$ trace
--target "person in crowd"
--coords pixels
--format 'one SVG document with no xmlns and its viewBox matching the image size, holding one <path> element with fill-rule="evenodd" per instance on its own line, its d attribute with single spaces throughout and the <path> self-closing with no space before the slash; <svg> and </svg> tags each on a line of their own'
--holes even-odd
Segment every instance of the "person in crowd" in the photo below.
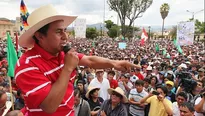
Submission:
<svg viewBox="0 0 205 116">
<path fill-rule="evenodd" d="M 118 87 L 118 83 L 117 80 L 114 79 L 115 73 L 112 69 L 111 71 L 108 71 L 108 78 L 110 85 L 111 88 L 116 89 L 114 88 Z"/>
<path fill-rule="evenodd" d="M 86 96 L 88 100 L 88 104 L 89 102 L 91 112 L 91 116 L 97 116 L 97 114 L 98 114 L 102 104 L 104 100 L 100 97 L 98 97 L 98 93 L 100 89 L 99 87 L 89 87 L 87 92 L 86 95 Z"/>
<path fill-rule="evenodd" d="M 105 100 L 109 99 L 109 95 L 107 91 L 108 88 L 110 88 L 110 86 L 109 82 L 107 78 L 103 78 L 103 74 L 104 70 L 102 69 L 97 69 L 96 72 L 96 78 L 95 78 L 90 82 L 89 86 L 94 87 L 100 87 L 99 93 L 99 97 L 103 98 L 103 100 Z"/>
<path fill-rule="evenodd" d="M 146 77 L 147 78 L 144 78 L 143 82 L 144 80 L 144 90 L 149 93 L 150 92 L 154 90 L 151 86 L 150 83 L 150 78 Z"/>
<path fill-rule="evenodd" d="M 85 100 L 87 100 L 86 96 L 85 98 L 86 91 L 84 85 L 84 81 L 82 80 L 78 80 L 77 83 L 77 87 L 80 91 L 81 97 L 82 98 Z"/>
<path fill-rule="evenodd" d="M 74 49 L 70 49 L 67 53 L 65 47 L 69 41 L 66 30 L 69 25 L 77 18 L 73 16 L 60 15 L 52 5 L 45 5 L 33 11 L 29 16 L 27 21 L 29 26 L 28 30 L 21 34 L 19 41 L 19 45 L 30 49 L 22 55 L 18 61 L 15 69 L 15 73 L 16 83 L 22 92 L 25 97 L 25 101 L 28 109 L 28 114 L 31 115 L 37 116 L 41 115 L 45 116 L 50 115 L 74 115 L 73 106 L 74 106 L 73 87 L 74 78 L 75 74 L 77 65 L 90 67 L 96 69 L 113 68 L 117 70 L 124 71 L 129 71 L 131 67 L 140 68 L 140 67 L 129 62 L 122 60 L 113 60 L 96 56 L 87 56 L 83 54 L 77 53 Z"/>
<path fill-rule="evenodd" d="M 78 88 L 74 90 L 74 105 L 75 103 L 74 108 L 75 112 L 75 116 L 91 116 L 90 113 L 90 107 L 87 101 L 82 98 L 81 97 L 80 91 Z"/>
<path fill-rule="evenodd" d="M 130 74 L 128 73 L 124 74 L 122 74 L 121 77 L 120 81 L 118 82 L 118 86 L 123 90 L 126 96 L 128 96 L 130 91 L 133 87 L 132 81 L 131 83 L 130 80 Z"/>
<path fill-rule="evenodd" d="M 202 80 L 201 81 L 205 78 L 205 69 L 201 68 L 198 70 L 198 75 L 196 76 L 198 80 Z"/>
<path fill-rule="evenodd" d="M 133 116 L 144 116 L 144 109 L 146 104 L 143 103 L 142 105 L 140 102 L 140 100 L 148 95 L 148 94 L 144 89 L 144 81 L 140 80 L 137 80 L 135 83 L 135 88 L 130 91 L 128 100 L 129 100 L 130 105 L 129 110 L 130 115 Z"/>
<path fill-rule="evenodd" d="M 153 75 L 153 76 L 150 77 L 150 84 L 152 88 L 152 89 L 156 90 L 156 88 L 158 81 L 157 77 Z"/>
<path fill-rule="evenodd" d="M 124 103 L 128 102 L 127 98 L 124 93 L 124 92 L 121 88 L 117 87 L 116 89 L 111 89 L 113 88 L 108 89 L 108 93 L 110 94 L 111 98 L 107 100 L 104 101 L 99 112 L 98 116 L 128 116 L 128 112 L 126 106 L 122 103 Z"/>
<path fill-rule="evenodd" d="M 17 92 L 17 94 L 14 106 L 15 106 L 14 109 L 16 110 L 20 110 L 25 106 L 23 94 L 22 95 L 20 88 Z"/>
<path fill-rule="evenodd" d="M 141 80 L 145 79 L 144 78 L 140 71 L 140 69 L 135 69 L 135 75 Z"/>
<path fill-rule="evenodd" d="M 180 112 L 180 116 L 194 116 L 194 110 L 195 112 L 194 108 L 193 104 L 192 104 L 188 102 L 185 102 L 179 106 Z"/>
<path fill-rule="evenodd" d="M 0 90 L 0 115 L 2 116 L 2 115 L 7 113 L 9 111 L 7 110 L 6 112 L 7 105 L 6 107 L 7 97 L 6 92 L 2 90 Z"/>
<path fill-rule="evenodd" d="M 166 81 L 165 86 L 166 86 L 168 90 L 167 97 L 172 103 L 176 101 L 175 98 L 175 91 L 176 89 L 174 87 L 174 82 L 172 81 Z"/>
<path fill-rule="evenodd" d="M 183 92 L 178 93 L 176 96 L 176 102 L 173 102 L 172 106 L 173 110 L 173 116 L 180 116 L 180 112 L 179 107 L 181 105 L 185 102 L 187 101 L 187 94 L 186 93 L 182 91 Z"/>
<path fill-rule="evenodd" d="M 194 115 L 197 116 L 204 116 L 205 114 L 205 92 L 203 92 L 201 96 L 196 99 L 194 109 L 195 107 L 195 111 Z"/>
<path fill-rule="evenodd" d="M 140 100 L 141 105 L 143 103 L 150 103 L 150 105 L 149 116 L 164 116 L 173 115 L 172 105 L 171 101 L 169 101 L 166 97 L 168 91 L 167 88 L 161 85 L 159 86 L 157 86 L 156 90 L 155 94 L 156 92 L 156 95 L 153 95 L 154 93 L 153 94 L 151 93 L 147 96 Z"/>
<path fill-rule="evenodd" d="M 164 79 L 165 77 L 164 76 L 165 72 L 164 71 L 160 71 L 159 74 L 158 83 L 160 84 L 164 83 Z"/>
<path fill-rule="evenodd" d="M 87 89 L 90 83 L 94 78 L 94 77 L 91 73 L 87 75 L 86 80 L 86 84 L 84 85 L 86 92 L 87 90 Z"/>
</svg>

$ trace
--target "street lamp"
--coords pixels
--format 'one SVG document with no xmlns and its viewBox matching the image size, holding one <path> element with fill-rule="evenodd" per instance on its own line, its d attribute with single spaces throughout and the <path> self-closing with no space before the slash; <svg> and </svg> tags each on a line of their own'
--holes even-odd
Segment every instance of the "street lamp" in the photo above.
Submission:
<svg viewBox="0 0 205 116">
<path fill-rule="evenodd" d="M 201 12 L 205 10 L 203 9 L 201 10 L 196 12 L 192 12 L 188 10 L 185 10 L 188 12 L 192 14 L 192 18 L 194 21 L 194 17 L 196 14 Z"/>
<path fill-rule="evenodd" d="M 150 41 L 150 30 L 151 26 L 148 26 L 149 30 L 148 40 Z"/>
</svg>

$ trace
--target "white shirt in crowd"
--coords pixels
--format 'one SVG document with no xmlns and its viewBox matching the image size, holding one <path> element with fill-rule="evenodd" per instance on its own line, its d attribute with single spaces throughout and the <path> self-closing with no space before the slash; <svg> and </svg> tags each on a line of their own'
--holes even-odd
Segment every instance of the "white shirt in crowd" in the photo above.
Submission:
<svg viewBox="0 0 205 116">
<path fill-rule="evenodd" d="M 195 102 L 195 105 L 199 104 L 202 98 L 200 97 L 198 97 Z M 198 113 L 195 111 L 194 115 L 197 116 L 205 116 L 201 113 Z M 205 111 L 205 104 L 203 104 L 203 111 Z"/>
<path fill-rule="evenodd" d="M 101 97 L 105 100 L 109 99 L 109 95 L 107 91 L 108 88 L 110 88 L 110 86 L 109 82 L 107 78 L 103 78 L 103 79 L 102 83 L 99 82 L 97 78 L 95 78 L 90 82 L 89 86 L 94 87 L 99 87 L 100 88 L 99 93 L 99 97 Z"/>
<path fill-rule="evenodd" d="M 177 102 L 174 102 L 172 105 L 173 112 L 173 116 L 180 116 L 180 112 L 179 107 Z"/>
</svg>

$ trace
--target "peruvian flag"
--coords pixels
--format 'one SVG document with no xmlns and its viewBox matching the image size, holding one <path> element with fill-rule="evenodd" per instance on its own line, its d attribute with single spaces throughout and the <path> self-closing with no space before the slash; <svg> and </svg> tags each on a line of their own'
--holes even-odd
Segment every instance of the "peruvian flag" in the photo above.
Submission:
<svg viewBox="0 0 205 116">
<path fill-rule="evenodd" d="M 145 42 L 148 38 L 147 32 L 146 32 L 144 28 L 143 28 L 142 32 L 141 37 L 140 45 L 144 45 Z"/>
</svg>

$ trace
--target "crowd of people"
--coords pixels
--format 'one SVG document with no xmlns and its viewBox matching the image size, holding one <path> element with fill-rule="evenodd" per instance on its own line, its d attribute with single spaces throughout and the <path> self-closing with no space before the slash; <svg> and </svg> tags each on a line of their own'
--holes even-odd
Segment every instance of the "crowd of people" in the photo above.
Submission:
<svg viewBox="0 0 205 116">
<path fill-rule="evenodd" d="M 28 23 L 30 27 L 19 38 L 19 45 L 24 48 L 30 48 L 26 50 L 22 50 L 23 54 L 19 59 L 16 64 L 14 77 L 7 77 L 8 67 L 8 61 L 6 60 L 7 52 L 5 42 L 0 43 L 1 50 L 0 69 L 0 115 L 11 116 L 65 116 L 204 116 L 205 112 L 205 45 L 200 42 L 194 43 L 193 45 L 180 47 L 175 45 L 175 43 L 169 40 L 148 40 L 142 45 L 139 40 L 114 40 L 107 38 L 94 40 L 84 39 L 69 39 L 65 30 L 77 17 L 59 15 L 52 5 L 47 5 L 39 8 L 31 13 L 28 18 Z M 126 44 L 126 48 L 120 49 L 119 42 Z M 66 48 L 68 40 L 73 47 L 70 49 Z"/>
<path fill-rule="evenodd" d="M 97 116 L 95 115 L 104 116 L 122 116 L 126 115 L 135 116 L 164 116 L 168 115 L 179 116 L 186 116 L 191 115 L 200 116 L 204 116 L 205 97 L 204 90 L 205 80 L 205 65 L 204 46 L 200 43 L 196 43 L 191 46 L 182 46 L 183 53 L 181 55 L 175 47 L 172 41 L 162 40 L 164 41 L 159 41 L 152 40 L 148 42 L 143 46 L 141 46 L 139 41 L 123 41 L 127 44 L 126 49 L 119 49 L 118 43 L 122 41 L 115 41 L 108 38 L 94 41 L 87 39 L 72 39 L 71 42 L 74 49 L 80 53 L 88 55 L 95 55 L 118 60 L 126 60 L 141 65 L 141 69 L 132 68 L 130 72 L 122 72 L 111 69 L 104 69 L 106 70 L 99 69 L 95 70 L 91 68 L 80 66 L 80 73 L 77 77 L 74 84 L 75 88 L 74 94 L 75 98 L 75 116 Z M 10 88 L 7 73 L 8 64 L 6 60 L 6 52 L 3 48 L 1 52 L 0 86 L 1 100 L 0 104 L 4 104 L 11 100 Z M 24 106 L 24 98 L 15 83 L 15 79 L 11 78 L 12 88 L 13 92 L 14 106 L 15 110 L 21 110 Z M 158 43 L 160 50 L 156 51 L 156 43 Z M 163 49 L 167 49 L 167 53 L 163 54 Z M 7 108 L 1 105 L 1 111 Z M 6 95 L 8 98 L 4 99 Z"/>
</svg>

